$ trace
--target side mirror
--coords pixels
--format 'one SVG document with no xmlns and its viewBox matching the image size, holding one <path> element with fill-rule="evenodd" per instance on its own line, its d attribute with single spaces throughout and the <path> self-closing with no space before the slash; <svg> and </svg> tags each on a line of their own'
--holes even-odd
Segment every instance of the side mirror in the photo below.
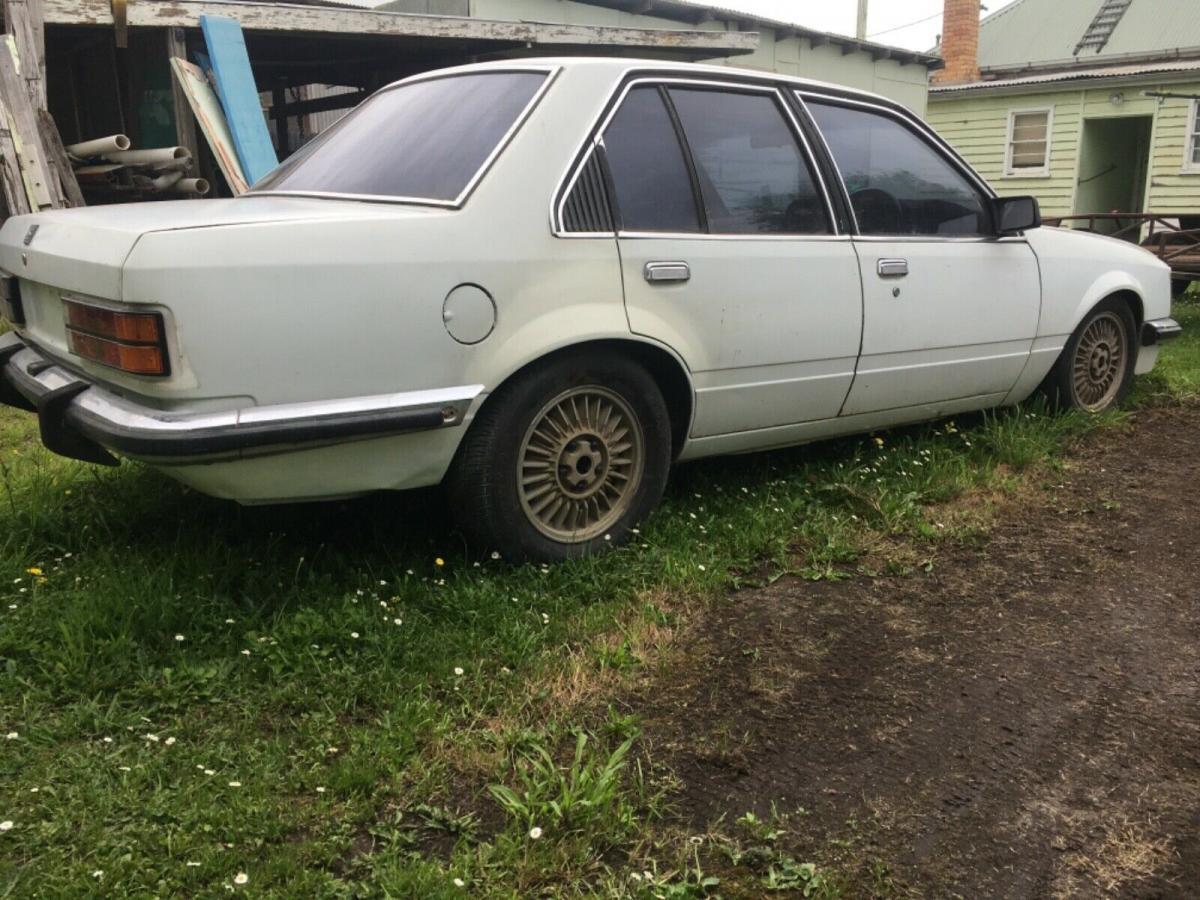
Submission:
<svg viewBox="0 0 1200 900">
<path fill-rule="evenodd" d="M 1029 196 L 997 198 L 993 202 L 993 220 L 996 224 L 996 231 L 999 236 L 1013 235 L 1031 229 L 1040 227 L 1042 223 L 1039 204 L 1036 198 Z"/>
</svg>

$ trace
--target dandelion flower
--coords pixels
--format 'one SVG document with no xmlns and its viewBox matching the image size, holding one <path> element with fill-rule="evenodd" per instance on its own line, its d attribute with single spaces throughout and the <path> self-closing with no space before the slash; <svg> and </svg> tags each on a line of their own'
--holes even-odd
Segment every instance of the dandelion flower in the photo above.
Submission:
<svg viewBox="0 0 1200 900">
<path fill-rule="evenodd" d="M 456 666 L 453 671 L 456 676 L 461 676 L 464 674 L 464 670 L 461 666 Z"/>
<path fill-rule="evenodd" d="M 436 567 L 444 567 L 445 563 L 444 559 L 440 557 L 436 557 L 434 562 Z"/>
<path fill-rule="evenodd" d="M 234 883 L 238 885 L 243 885 L 247 884 L 249 879 L 247 874 L 243 872 L 239 872 L 234 879 Z"/>
<path fill-rule="evenodd" d="M 5 832 L 9 831 L 14 827 L 14 823 L 10 820 L 6 820 L 0 823 L 0 832 Z"/>
<path fill-rule="evenodd" d="M 38 576 L 43 576 L 43 570 L 39 567 L 30 567 L 26 569 L 27 574 Z"/>
<path fill-rule="evenodd" d="M 536 827 L 536 826 L 530 829 L 529 834 L 530 839 L 536 840 L 542 837 L 543 831 L 541 827 Z"/>
</svg>

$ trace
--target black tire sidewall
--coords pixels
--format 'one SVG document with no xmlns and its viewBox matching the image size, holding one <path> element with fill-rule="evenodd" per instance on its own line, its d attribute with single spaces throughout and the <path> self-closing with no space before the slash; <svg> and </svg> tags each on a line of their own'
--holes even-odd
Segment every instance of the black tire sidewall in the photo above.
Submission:
<svg viewBox="0 0 1200 900">
<path fill-rule="evenodd" d="M 1120 387 L 1107 409 L 1115 408 L 1121 404 L 1131 389 L 1137 362 L 1140 343 L 1137 338 L 1137 324 L 1128 304 L 1119 298 L 1111 297 L 1100 302 L 1088 312 L 1071 336 L 1053 371 L 1053 382 L 1050 386 L 1051 399 L 1061 408 L 1087 411 L 1076 395 L 1073 376 L 1073 362 L 1080 342 L 1087 328 L 1096 318 L 1105 313 L 1114 313 L 1120 317 L 1125 326 L 1126 354 L 1128 362 Z"/>
<path fill-rule="evenodd" d="M 561 357 L 523 374 L 502 388 L 481 413 L 489 419 L 480 435 L 488 445 L 470 456 L 492 469 L 485 479 L 487 496 L 472 486 L 483 472 L 452 472 L 452 481 L 462 482 L 467 489 L 455 491 L 455 516 L 470 517 L 468 530 L 476 543 L 486 542 L 512 560 L 559 560 L 582 557 L 626 540 L 631 530 L 653 510 L 662 496 L 671 464 L 671 426 L 665 403 L 653 378 L 642 367 L 627 359 L 588 354 L 573 357 Z M 589 541 L 570 544 L 556 541 L 541 533 L 530 521 L 521 502 L 516 475 L 522 440 L 546 403 L 568 389 L 587 386 L 599 386 L 619 395 L 634 413 L 642 430 L 644 457 L 641 480 L 625 514 L 606 533 Z"/>
</svg>

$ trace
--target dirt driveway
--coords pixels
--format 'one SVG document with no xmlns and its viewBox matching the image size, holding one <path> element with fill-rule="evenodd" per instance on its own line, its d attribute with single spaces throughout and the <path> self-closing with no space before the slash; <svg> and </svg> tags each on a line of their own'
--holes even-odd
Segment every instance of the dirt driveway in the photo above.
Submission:
<svg viewBox="0 0 1200 900">
<path fill-rule="evenodd" d="M 943 546 L 929 574 L 822 583 L 789 580 L 732 596 L 693 636 L 684 668 L 642 686 L 633 705 L 644 718 L 653 755 L 668 761 L 682 781 L 679 815 L 696 830 L 724 815 L 792 813 L 783 842 L 796 859 L 826 861 L 869 886 L 868 867 L 884 864 L 898 893 L 933 897 L 1200 896 L 1200 407 L 1140 412 L 1127 431 L 1106 432 L 1072 455 L 1068 472 L 1037 478 L 1022 498 L 1004 502 L 987 537 L 972 545 Z"/>
</svg>

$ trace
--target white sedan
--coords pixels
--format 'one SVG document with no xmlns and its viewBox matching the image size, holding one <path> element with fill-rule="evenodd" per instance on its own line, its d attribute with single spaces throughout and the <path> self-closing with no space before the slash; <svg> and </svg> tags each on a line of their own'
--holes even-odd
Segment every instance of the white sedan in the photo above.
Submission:
<svg viewBox="0 0 1200 900">
<path fill-rule="evenodd" d="M 496 548 L 510 558 L 556 559 L 580 555 L 619 541 L 657 504 L 673 462 L 794 444 L 1020 402 L 1041 387 L 1059 406 L 1099 411 L 1115 405 L 1180 327 L 1171 319 L 1169 269 L 1134 244 L 1042 227 L 1032 198 L 1001 198 L 919 119 L 893 101 L 847 88 L 738 69 L 615 59 L 552 59 L 474 65 L 412 77 L 380 91 L 239 198 L 96 207 L 11 217 L 0 232 L 3 306 L 13 330 L 0 338 L 0 402 L 37 411 L 45 446 L 68 457 L 116 465 L 118 455 L 142 461 L 205 493 L 249 503 L 311 500 L 445 483 L 459 523 L 480 549 Z"/>
</svg>

